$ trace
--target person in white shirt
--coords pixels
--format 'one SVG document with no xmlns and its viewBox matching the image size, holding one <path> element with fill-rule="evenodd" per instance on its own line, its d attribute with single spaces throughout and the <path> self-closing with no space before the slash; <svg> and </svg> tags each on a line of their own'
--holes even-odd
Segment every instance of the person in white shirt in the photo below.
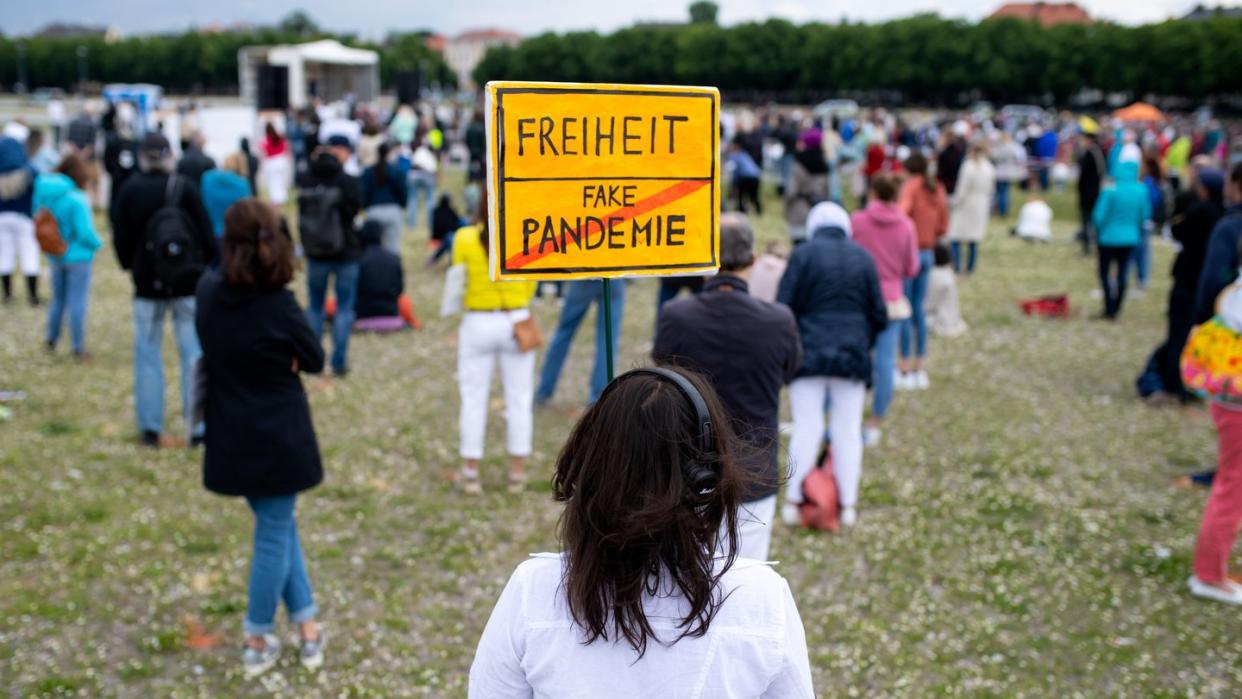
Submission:
<svg viewBox="0 0 1242 699">
<path fill-rule="evenodd" d="M 1051 224 L 1053 217 L 1053 212 L 1037 190 L 1033 190 L 1019 211 L 1017 223 L 1014 229 L 1014 234 L 1024 240 L 1047 242 L 1051 240 Z"/>
<path fill-rule="evenodd" d="M 686 370 L 636 369 L 616 378 L 578 422 L 558 459 L 552 485 L 555 498 L 566 505 L 560 524 L 561 554 L 539 554 L 519 565 L 500 596 L 479 642 L 469 678 L 469 697 L 495 699 L 514 697 L 612 697 L 809 698 L 814 696 L 803 626 L 787 582 L 764 562 L 738 558 L 738 509 L 747 475 L 734 459 L 740 447 L 717 397 L 704 379 Z"/>
</svg>

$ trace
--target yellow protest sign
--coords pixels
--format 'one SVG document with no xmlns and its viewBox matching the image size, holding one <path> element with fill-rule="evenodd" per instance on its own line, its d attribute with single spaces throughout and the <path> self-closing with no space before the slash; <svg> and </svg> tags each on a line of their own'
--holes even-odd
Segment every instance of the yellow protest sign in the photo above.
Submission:
<svg viewBox="0 0 1242 699">
<path fill-rule="evenodd" d="M 718 270 L 719 180 L 719 92 L 714 88 L 498 81 L 486 85 L 486 129 L 488 136 L 489 227 L 492 277 L 534 280 L 709 274 Z"/>
</svg>

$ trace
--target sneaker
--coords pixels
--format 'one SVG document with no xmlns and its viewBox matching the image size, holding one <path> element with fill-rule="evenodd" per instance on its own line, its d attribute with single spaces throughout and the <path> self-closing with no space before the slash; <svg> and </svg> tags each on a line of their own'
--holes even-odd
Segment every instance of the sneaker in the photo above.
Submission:
<svg viewBox="0 0 1242 699">
<path fill-rule="evenodd" d="M 882 432 L 880 428 L 876 427 L 866 427 L 863 431 L 863 444 L 867 447 L 874 447 L 880 444 L 882 437 Z"/>
<path fill-rule="evenodd" d="M 896 390 L 900 391 L 913 390 L 913 385 L 911 379 L 911 375 L 897 371 L 894 376 L 893 387 Z"/>
<path fill-rule="evenodd" d="M 312 671 L 318 670 L 322 666 L 324 659 L 324 654 L 325 636 L 321 627 L 316 640 L 302 640 L 299 653 L 299 659 L 302 666 L 306 669 Z"/>
<path fill-rule="evenodd" d="M 1201 598 L 1236 605 L 1242 605 L 1242 585 L 1226 580 L 1225 585 L 1228 587 L 1222 587 L 1201 581 L 1195 574 L 1189 578 L 1188 584 L 1191 594 Z"/>
<path fill-rule="evenodd" d="M 787 502 L 782 505 L 781 512 L 781 519 L 784 524 L 789 527 L 796 527 L 801 525 L 801 517 L 797 504 Z"/>
<path fill-rule="evenodd" d="M 161 437 L 160 433 L 152 431 L 143 431 L 141 435 L 141 442 L 143 446 L 158 449 L 160 446 L 160 441 Z"/>
<path fill-rule="evenodd" d="M 845 527 L 851 527 L 856 523 L 857 517 L 856 509 L 853 507 L 843 507 L 840 512 L 839 517 L 840 524 Z"/>
<path fill-rule="evenodd" d="M 278 661 L 281 649 L 281 645 L 278 638 L 272 634 L 265 634 L 264 639 L 264 646 L 260 650 L 246 646 L 243 655 L 243 665 L 244 673 L 247 678 L 254 678 L 270 670 Z"/>
<path fill-rule="evenodd" d="M 929 389 L 930 385 L 929 377 L 926 371 L 919 371 L 913 375 L 913 385 L 916 390 L 925 390 Z"/>
</svg>

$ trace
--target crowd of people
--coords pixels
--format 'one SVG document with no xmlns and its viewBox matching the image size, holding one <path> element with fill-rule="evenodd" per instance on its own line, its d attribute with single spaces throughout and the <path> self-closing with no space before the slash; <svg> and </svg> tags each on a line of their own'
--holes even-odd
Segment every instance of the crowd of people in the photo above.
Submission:
<svg viewBox="0 0 1242 699">
<path fill-rule="evenodd" d="M 659 686 L 704 696 L 813 696 L 801 620 L 788 585 L 767 564 L 774 521 L 812 526 L 821 507 L 847 528 L 858 523 L 864 452 L 881 443 L 895 390 L 928 390 L 931 336 L 953 337 L 968 330 L 957 303 L 957 282 L 976 273 L 992 217 L 1011 218 L 1018 237 L 1049 241 L 1052 212 L 1042 193 L 1077 179 L 1083 250 L 1096 249 L 1106 320 L 1119 318 L 1132 262 L 1144 287 L 1150 278 L 1150 238 L 1167 226 L 1182 248 L 1174 267 L 1167 336 L 1139 383 L 1150 394 L 1190 400 L 1179 363 L 1192 326 L 1212 318 L 1214 301 L 1237 275 L 1242 224 L 1225 206 L 1242 204 L 1242 172 L 1219 129 L 1103 127 L 1089 118 L 1023 123 L 982 117 L 950 119 L 913 128 L 881 110 L 861 119 L 758 118 L 746 111 L 724 121 L 728 211 L 720 219 L 720 273 L 708 279 L 661 279 L 650 367 L 608 381 L 606 357 L 620 342 L 627 283 L 612 283 L 611 319 L 602 312 L 603 282 L 576 281 L 556 286 L 563 304 L 540 369 L 531 306 L 540 285 L 490 279 L 484 125 L 477 112 L 450 128 L 434 109 L 401 104 L 386 114 L 365 104 L 334 112 L 309 108 L 263 124 L 259 155 L 245 141 L 218 163 L 206 153 L 202 132 L 191 129 L 175 145 L 120 104 L 98 126 L 88 117 L 69 123 L 58 147 L 48 148 L 37 131 L 15 122 L 0 140 L 0 275 L 6 302 L 19 259 L 30 302 L 37 304 L 40 249 L 52 266 L 46 344 L 54 352 L 67 312 L 73 355 L 88 361 L 85 326 L 94 256 L 106 238 L 95 229 L 96 159 L 108 175 L 107 214 L 115 256 L 133 280 L 133 391 L 139 439 L 147 447 L 203 446 L 205 486 L 214 493 L 245 498 L 255 519 L 242 664 L 248 677 L 270 670 L 282 652 L 274 621 L 281 600 L 299 631 L 301 663 L 312 670 L 323 664 L 325 643 L 295 515 L 299 494 L 322 482 L 324 470 L 301 374 L 350 375 L 349 341 L 355 331 L 387 332 L 422 326 L 404 289 L 403 238 L 410 229 L 427 231 L 428 267 L 450 258 L 446 286 L 463 313 L 457 336 L 459 487 L 465 495 L 480 495 L 492 374 L 499 363 L 507 430 L 508 490 L 525 491 L 537 408 L 552 401 L 573 337 L 592 306 L 596 306 L 595 358 L 584 412 L 556 463 L 552 493 L 565 507 L 559 532 L 563 553 L 539 555 L 517 568 L 491 614 L 470 675 L 472 697 L 557 693 L 639 695 Z M 1222 463 L 1203 526 L 1191 589 L 1202 596 L 1242 603 L 1242 588 L 1229 581 L 1223 566 L 1242 515 L 1237 420 L 1231 407 L 1216 405 Z M 180 357 L 183 434 L 166 434 L 161 344 L 168 315 Z M 789 239 L 759 251 L 749 212 L 761 215 L 769 180 L 775 180 Z M 438 180 L 454 144 L 464 148 L 467 183 L 460 213 Z M 781 460 L 779 414 L 786 385 L 793 422 L 787 459 Z M 300 264 L 306 275 L 306 309 L 287 288 Z M 826 472 L 835 487 L 829 503 L 806 483 Z"/>
</svg>

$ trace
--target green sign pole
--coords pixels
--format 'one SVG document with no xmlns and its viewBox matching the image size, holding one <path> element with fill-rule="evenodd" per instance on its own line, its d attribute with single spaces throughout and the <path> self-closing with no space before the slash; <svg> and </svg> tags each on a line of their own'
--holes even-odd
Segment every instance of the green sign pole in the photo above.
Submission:
<svg viewBox="0 0 1242 699">
<path fill-rule="evenodd" d="M 603 286 L 603 308 L 605 332 L 607 378 L 610 383 L 614 378 L 614 343 L 612 313 L 612 287 L 610 278 L 604 278 L 602 282 Z"/>
</svg>

